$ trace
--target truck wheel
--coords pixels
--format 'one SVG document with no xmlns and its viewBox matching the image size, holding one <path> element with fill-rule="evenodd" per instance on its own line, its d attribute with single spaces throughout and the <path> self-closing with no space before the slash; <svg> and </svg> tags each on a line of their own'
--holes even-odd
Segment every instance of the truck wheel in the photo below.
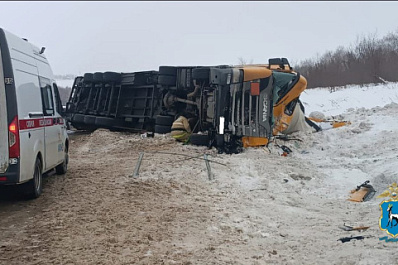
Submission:
<svg viewBox="0 0 398 265">
<path fill-rule="evenodd" d="M 172 126 L 170 125 L 172 125 L 174 121 L 174 117 L 173 116 L 169 116 L 157 115 L 156 118 L 156 122 L 155 120 L 156 125 Z"/>
<path fill-rule="evenodd" d="M 74 123 L 72 122 L 71 124 L 74 128 L 78 130 L 82 130 L 86 131 L 91 132 L 95 131 L 97 128 L 96 126 L 84 124 L 85 123 Z"/>
<path fill-rule="evenodd" d="M 96 126 L 101 127 L 106 127 L 106 128 L 114 126 L 118 124 L 116 120 L 114 118 L 100 117 L 96 117 L 95 124 Z"/>
<path fill-rule="evenodd" d="M 160 66 L 159 69 L 159 73 L 157 74 L 162 75 L 176 76 L 177 74 L 177 68 L 172 66 Z"/>
<path fill-rule="evenodd" d="M 64 159 L 63 163 L 59 165 L 55 168 L 56 170 L 56 174 L 61 175 L 66 173 L 67 171 L 68 161 L 69 163 L 68 149 L 65 144 L 65 150 Z"/>
<path fill-rule="evenodd" d="M 202 80 L 208 80 L 209 78 L 210 73 L 210 69 L 208 68 L 194 68 L 192 71 L 192 77 L 193 79 Z"/>
<path fill-rule="evenodd" d="M 160 85 L 175 86 L 176 84 L 176 76 L 160 75 L 158 77 L 158 82 Z"/>
<path fill-rule="evenodd" d="M 86 115 L 84 118 L 84 123 L 88 125 L 94 125 L 96 120 L 96 116 Z"/>
<path fill-rule="evenodd" d="M 84 122 L 84 115 L 80 114 L 74 114 L 72 118 L 72 122 L 76 122 L 78 123 L 80 122 Z"/>
<path fill-rule="evenodd" d="M 206 134 L 193 134 L 190 136 L 189 143 L 190 143 L 194 145 L 201 146 L 208 146 L 209 144 L 209 136 Z"/>
<path fill-rule="evenodd" d="M 33 199 L 37 198 L 41 195 L 42 191 L 42 165 L 40 160 L 37 156 L 35 163 L 33 178 L 33 179 L 26 183 L 25 186 L 26 198 L 29 199 Z"/>
<path fill-rule="evenodd" d="M 71 122 L 72 127 L 78 130 L 83 130 L 83 128 L 84 124 L 80 123 Z"/>
<path fill-rule="evenodd" d="M 113 82 L 117 83 L 121 81 L 121 75 L 120 73 L 112 72 L 105 72 L 103 75 L 103 81 L 106 82 Z"/>
<path fill-rule="evenodd" d="M 157 125 L 155 125 L 155 133 L 162 134 L 170 133 L 171 131 L 171 126 Z"/>
<path fill-rule="evenodd" d="M 96 82 L 103 82 L 103 73 L 99 72 L 95 72 L 93 75 L 93 81 Z"/>
<path fill-rule="evenodd" d="M 93 74 L 91 73 L 85 73 L 83 78 L 83 82 L 87 83 L 91 83 L 93 80 Z"/>
</svg>

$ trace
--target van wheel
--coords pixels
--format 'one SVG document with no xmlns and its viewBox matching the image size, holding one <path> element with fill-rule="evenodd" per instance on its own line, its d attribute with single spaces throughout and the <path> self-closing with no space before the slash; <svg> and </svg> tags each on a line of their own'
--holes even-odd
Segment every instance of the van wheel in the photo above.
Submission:
<svg viewBox="0 0 398 265">
<path fill-rule="evenodd" d="M 65 147 L 65 154 L 63 163 L 59 165 L 55 168 L 56 170 L 56 174 L 60 175 L 65 174 L 66 174 L 67 170 L 68 163 L 69 161 L 68 150 L 66 146 Z"/>
<path fill-rule="evenodd" d="M 25 185 L 26 191 L 26 195 L 27 199 L 33 199 L 37 198 L 41 195 L 42 191 L 42 165 L 40 160 L 38 156 L 36 159 L 34 170 L 33 179 L 26 183 Z"/>
</svg>

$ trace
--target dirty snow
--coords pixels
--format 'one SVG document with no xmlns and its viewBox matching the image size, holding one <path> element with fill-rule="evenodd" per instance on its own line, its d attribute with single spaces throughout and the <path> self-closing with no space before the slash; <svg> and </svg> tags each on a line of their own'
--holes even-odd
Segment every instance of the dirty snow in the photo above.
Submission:
<svg viewBox="0 0 398 265">
<path fill-rule="evenodd" d="M 154 139 L 136 135 L 99 130 L 91 134 L 74 133 L 72 137 L 70 171 L 64 176 L 52 176 L 45 179 L 43 196 L 34 201 L 23 201 L 3 192 L 0 201 L 0 264 L 389 264 L 397 261 L 396 243 L 379 241 L 386 233 L 378 229 L 379 205 L 382 199 L 375 198 L 397 179 L 398 157 L 398 84 L 391 83 L 372 87 L 351 87 L 330 93 L 328 89 L 307 90 L 302 97 L 307 113 L 319 111 L 330 117 L 335 116 L 350 121 L 352 125 L 315 133 L 297 133 L 291 136 L 302 140 L 288 141 L 276 140 L 267 148 L 251 148 L 238 155 L 217 154 L 216 150 L 176 143 L 166 135 L 156 135 Z M 356 203 L 347 201 L 349 191 L 367 180 L 377 189 L 376 195 L 370 202 Z M 337 228 L 344 224 L 363 225 L 371 227 L 365 232 L 348 232 Z M 132 177 L 140 151 L 145 153 L 138 178 Z M 203 154 L 208 154 L 214 179 L 209 181 Z M 341 243 L 338 238 L 363 235 L 365 239 Z M 286 145 L 294 151 L 288 156 L 283 158 L 279 145 Z"/>
</svg>

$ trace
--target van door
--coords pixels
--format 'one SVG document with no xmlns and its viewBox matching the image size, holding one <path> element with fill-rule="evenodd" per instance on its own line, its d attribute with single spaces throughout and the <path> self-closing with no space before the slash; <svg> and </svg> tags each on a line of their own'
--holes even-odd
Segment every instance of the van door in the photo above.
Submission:
<svg viewBox="0 0 398 265">
<path fill-rule="evenodd" d="M 61 137 L 60 132 L 55 124 L 57 123 L 55 113 L 53 94 L 51 83 L 49 79 L 40 76 L 39 79 L 43 107 L 44 120 L 43 118 L 42 122 L 44 127 L 44 131 L 45 157 L 46 164 L 44 171 L 46 171 L 52 168 L 57 165 L 58 161 L 58 144 Z"/>
<path fill-rule="evenodd" d="M 57 85 L 53 82 L 53 91 L 55 106 L 55 123 L 53 126 L 57 128 L 58 129 L 56 129 L 59 134 L 57 146 L 57 152 L 58 160 L 57 164 L 59 164 L 63 162 L 65 158 L 65 151 L 64 153 L 65 146 L 64 146 L 66 138 L 66 126 L 64 118 L 62 116 L 63 112 L 63 108 L 59 92 Z"/>
<path fill-rule="evenodd" d="M 0 52 L 0 173 L 5 173 L 8 167 L 9 153 L 8 132 L 8 128 L 6 98 L 6 94 L 4 81 L 4 75 L 2 62 L 1 49 Z"/>
</svg>

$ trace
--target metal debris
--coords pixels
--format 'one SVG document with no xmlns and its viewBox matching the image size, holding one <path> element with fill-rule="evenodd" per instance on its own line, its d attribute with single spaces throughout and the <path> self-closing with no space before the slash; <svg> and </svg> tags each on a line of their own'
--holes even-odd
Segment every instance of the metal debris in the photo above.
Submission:
<svg viewBox="0 0 398 265">
<path fill-rule="evenodd" d="M 139 171 L 140 167 L 144 154 L 142 151 L 139 155 L 138 161 L 135 168 L 134 173 L 132 176 L 133 177 L 138 177 L 139 175 Z"/>
</svg>

